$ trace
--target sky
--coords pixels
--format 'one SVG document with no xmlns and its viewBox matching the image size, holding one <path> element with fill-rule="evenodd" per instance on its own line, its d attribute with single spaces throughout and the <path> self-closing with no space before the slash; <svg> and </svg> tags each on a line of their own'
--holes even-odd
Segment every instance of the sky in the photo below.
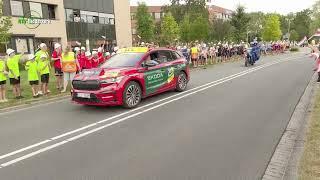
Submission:
<svg viewBox="0 0 320 180">
<path fill-rule="evenodd" d="M 316 0 L 212 0 L 212 4 L 216 5 L 233 10 L 234 10 L 237 5 L 239 4 L 244 5 L 247 9 L 248 12 L 252 12 L 259 11 L 270 13 L 276 12 L 282 14 L 287 14 L 291 12 L 297 12 L 310 7 L 314 4 Z M 167 4 L 171 1 L 167 0 L 130 0 L 132 6 L 133 5 L 137 5 L 137 2 L 142 1 L 146 2 L 148 6 L 149 5 L 160 5 Z"/>
</svg>

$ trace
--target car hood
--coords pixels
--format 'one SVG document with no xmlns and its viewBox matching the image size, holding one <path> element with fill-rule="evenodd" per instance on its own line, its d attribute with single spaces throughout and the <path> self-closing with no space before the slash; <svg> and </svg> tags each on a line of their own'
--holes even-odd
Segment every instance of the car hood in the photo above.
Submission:
<svg viewBox="0 0 320 180">
<path fill-rule="evenodd" d="M 114 77 L 121 76 L 128 74 L 133 70 L 136 68 L 128 67 L 130 68 L 101 68 L 89 69 L 85 69 L 80 73 L 76 75 L 75 80 L 79 80 L 83 81 L 90 80 L 98 80 L 102 78 L 110 78 Z"/>
</svg>

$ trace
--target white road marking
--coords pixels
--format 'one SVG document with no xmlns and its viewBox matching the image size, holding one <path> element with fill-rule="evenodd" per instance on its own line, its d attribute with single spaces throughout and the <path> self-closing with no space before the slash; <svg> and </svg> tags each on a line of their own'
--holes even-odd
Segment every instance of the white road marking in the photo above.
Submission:
<svg viewBox="0 0 320 180">
<path fill-rule="evenodd" d="M 0 165 L 0 168 L 8 166 L 29 158 L 41 153 L 45 152 L 60 146 L 67 143 L 89 135 L 96 132 L 106 128 L 120 123 L 134 117 L 139 116 L 139 115 L 150 111 L 165 105 L 179 100 L 210 88 L 218 85 L 232 80 L 245 75 L 268 67 L 273 65 L 292 60 L 295 59 L 287 59 L 267 64 L 250 69 L 222 79 L 200 86 L 176 95 L 171 96 L 155 102 L 130 111 L 133 112 L 149 106 L 154 104 L 158 102 L 161 102 L 170 98 L 175 97 L 179 95 L 183 96 L 178 97 L 144 110 L 140 112 L 124 117 L 118 120 L 108 124 L 96 128 L 75 136 L 63 141 L 54 144 L 49 146 L 30 153 L 20 157 L 4 163 Z M 39 143 L 7 154 L 0 157 L 8 157 L 16 154 L 44 144 L 61 138 L 71 134 L 75 130 L 68 133 L 64 136 L 61 135 L 42 142 L 41 144 Z M 97 124 L 101 124 L 101 122 L 105 122 L 110 121 L 112 117 L 105 120 L 100 121 L 100 123 L 94 123 L 85 127 L 79 128 L 79 129 L 83 130 L 96 125 Z M 113 117 L 119 117 L 124 114 L 129 114 L 127 113 L 123 113 Z M 186 93 L 192 91 L 191 93 Z"/>
</svg>

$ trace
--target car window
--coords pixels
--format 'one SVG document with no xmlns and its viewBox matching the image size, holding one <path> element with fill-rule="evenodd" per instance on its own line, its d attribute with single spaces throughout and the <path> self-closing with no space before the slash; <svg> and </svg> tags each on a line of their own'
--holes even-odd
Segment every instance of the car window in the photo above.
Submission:
<svg viewBox="0 0 320 180">
<path fill-rule="evenodd" d="M 173 59 L 170 51 L 159 51 L 158 54 L 158 58 L 160 62 L 160 63 L 164 63 L 172 61 Z"/>
<path fill-rule="evenodd" d="M 144 55 L 144 53 L 121 53 L 113 56 L 106 62 L 99 67 L 104 68 L 109 68 L 126 67 L 133 67 L 141 60 Z"/>
<path fill-rule="evenodd" d="M 181 57 L 181 55 L 175 51 L 170 52 L 172 53 L 172 59 L 175 60 L 182 58 Z"/>
</svg>

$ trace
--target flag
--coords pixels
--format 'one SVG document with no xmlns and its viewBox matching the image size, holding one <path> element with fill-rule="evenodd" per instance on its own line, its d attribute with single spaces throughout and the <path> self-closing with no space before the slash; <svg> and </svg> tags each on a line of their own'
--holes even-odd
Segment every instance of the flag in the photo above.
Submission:
<svg viewBox="0 0 320 180">
<path fill-rule="evenodd" d="M 301 46 L 302 45 L 308 40 L 306 36 L 296 45 Z"/>
</svg>

